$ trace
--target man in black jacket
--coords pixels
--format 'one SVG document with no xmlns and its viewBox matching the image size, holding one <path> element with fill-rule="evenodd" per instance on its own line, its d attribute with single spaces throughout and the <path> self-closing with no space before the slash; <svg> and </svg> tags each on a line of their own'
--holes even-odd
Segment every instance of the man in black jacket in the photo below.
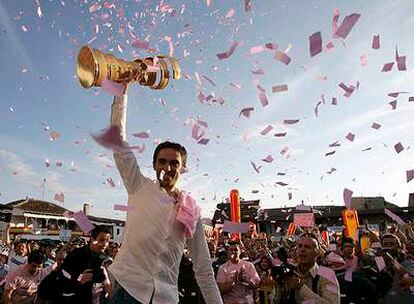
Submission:
<svg viewBox="0 0 414 304">
<path fill-rule="evenodd" d="M 106 270 L 102 266 L 103 254 L 108 246 L 110 237 L 110 233 L 104 226 L 96 226 L 91 232 L 90 241 L 88 245 L 73 250 L 64 260 L 60 268 L 43 280 L 39 287 L 38 299 L 38 303 L 57 303 L 61 304 L 68 303 L 74 303 L 78 304 L 85 303 L 93 303 L 99 298 L 101 293 L 104 292 L 110 295 L 111 288 L 108 276 Z"/>
</svg>

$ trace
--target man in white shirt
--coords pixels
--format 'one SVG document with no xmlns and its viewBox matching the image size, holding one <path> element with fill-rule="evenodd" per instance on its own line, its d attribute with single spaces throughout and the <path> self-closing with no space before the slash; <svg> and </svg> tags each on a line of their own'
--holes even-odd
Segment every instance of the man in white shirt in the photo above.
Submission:
<svg viewBox="0 0 414 304">
<path fill-rule="evenodd" d="M 129 210 L 127 214 L 126 227 L 121 248 L 109 270 L 114 284 L 113 296 L 111 303 L 173 304 L 179 301 L 177 282 L 179 267 L 185 244 L 191 252 L 194 265 L 195 276 L 206 303 L 222 304 L 218 288 L 215 282 L 208 249 L 201 221 L 199 215 L 199 209 L 196 205 L 194 200 L 184 192 L 177 189 L 176 185 L 181 173 L 186 167 L 187 154 L 185 148 L 178 144 L 169 142 L 161 143 L 154 152 L 153 161 L 153 168 L 156 173 L 156 182 L 142 175 L 134 154 L 126 142 L 126 135 L 125 131 L 126 119 L 127 96 L 115 97 L 112 107 L 111 126 L 118 130 L 125 148 L 113 150 L 115 161 L 128 194 Z"/>
<path fill-rule="evenodd" d="M 18 240 L 14 245 L 14 247 L 9 254 L 8 262 L 9 272 L 13 271 L 20 266 L 27 263 L 27 258 L 28 260 L 27 253 L 27 245 L 24 241 L 20 240 Z"/>
</svg>

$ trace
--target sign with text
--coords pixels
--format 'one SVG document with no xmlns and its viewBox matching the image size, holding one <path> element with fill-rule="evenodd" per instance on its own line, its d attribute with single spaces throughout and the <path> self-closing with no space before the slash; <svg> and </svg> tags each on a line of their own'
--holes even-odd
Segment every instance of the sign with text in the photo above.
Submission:
<svg viewBox="0 0 414 304">
<path fill-rule="evenodd" d="M 72 231 L 70 230 L 65 229 L 61 229 L 59 232 L 59 240 L 63 241 L 64 242 L 69 242 L 72 234 Z"/>
</svg>

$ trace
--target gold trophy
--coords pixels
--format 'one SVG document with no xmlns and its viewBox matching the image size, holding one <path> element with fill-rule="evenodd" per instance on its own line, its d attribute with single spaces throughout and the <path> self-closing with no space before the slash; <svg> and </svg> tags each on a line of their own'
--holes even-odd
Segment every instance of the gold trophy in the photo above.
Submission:
<svg viewBox="0 0 414 304">
<path fill-rule="evenodd" d="M 77 60 L 77 75 L 81 85 L 85 88 L 89 88 L 95 86 L 100 86 L 104 78 L 114 82 L 131 82 L 135 81 L 144 86 L 148 86 L 152 89 L 163 89 L 168 85 L 170 76 L 169 65 L 172 65 L 173 79 L 177 80 L 181 78 L 181 71 L 177 60 L 171 57 L 164 56 L 160 55 L 155 57 L 139 58 L 132 61 L 127 61 L 122 59 L 118 59 L 111 54 L 106 54 L 98 50 L 85 45 L 79 52 Z"/>
</svg>

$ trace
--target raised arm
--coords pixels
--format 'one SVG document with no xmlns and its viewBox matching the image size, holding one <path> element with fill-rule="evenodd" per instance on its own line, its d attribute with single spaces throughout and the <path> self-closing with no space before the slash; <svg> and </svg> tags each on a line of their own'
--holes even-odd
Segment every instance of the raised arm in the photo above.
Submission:
<svg viewBox="0 0 414 304">
<path fill-rule="evenodd" d="M 126 141 L 126 124 L 127 96 L 126 94 L 120 97 L 115 97 L 111 109 L 111 125 L 119 127 L 120 136 L 125 145 L 125 149 L 120 149 L 114 150 L 114 159 L 128 194 L 131 194 L 137 191 L 140 185 L 142 179 L 142 175 L 139 168 L 136 158 L 133 152 L 129 147 Z"/>
<path fill-rule="evenodd" d="M 220 294 L 218 287 L 215 280 L 206 240 L 205 238 L 204 231 L 201 220 L 199 218 L 196 228 L 195 233 L 193 238 L 187 240 L 187 244 L 191 254 L 193 262 L 193 266 L 196 280 L 201 290 L 203 296 L 206 303 L 213 303 L 218 304 L 223 303 Z"/>
</svg>

